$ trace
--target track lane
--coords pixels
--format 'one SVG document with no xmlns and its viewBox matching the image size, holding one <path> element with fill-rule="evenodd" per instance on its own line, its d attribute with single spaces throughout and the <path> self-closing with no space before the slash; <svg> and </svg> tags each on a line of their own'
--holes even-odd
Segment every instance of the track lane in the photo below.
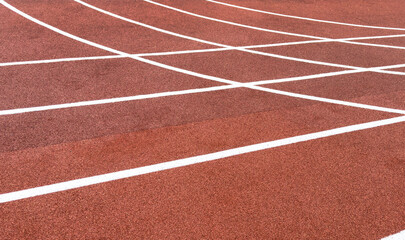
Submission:
<svg viewBox="0 0 405 240">
<path fill-rule="evenodd" d="M 124 56 L 159 67 L 183 73 L 194 76 L 203 77 L 203 78 L 240 87 L 245 87 L 251 89 L 267 92 L 293 97 L 343 105 L 363 108 L 375 110 L 399 113 L 403 112 L 402 110 L 394 109 L 388 109 L 375 106 L 368 106 L 363 104 L 359 104 L 341 101 L 310 96 L 292 93 L 271 89 L 243 84 L 238 82 L 221 78 L 215 77 L 178 68 L 168 65 L 153 61 L 137 56 L 131 55 L 127 53 L 84 39 L 69 33 L 43 22 L 17 9 L 3 0 L 0 1 L 3 5 L 27 19 L 67 37 L 74 39 L 85 44 L 93 46 L 119 55 Z M 319 65 L 334 66 L 359 70 L 364 70 L 364 68 L 355 67 L 351 66 L 301 59 L 272 54 L 241 48 L 237 48 L 237 50 L 250 53 L 295 61 L 317 64 Z M 171 32 L 151 26 L 147 26 L 142 23 L 138 23 L 133 21 L 97 8 L 87 5 L 95 10 L 114 17 L 137 25 L 141 25 L 163 33 L 187 39 L 190 39 L 190 37 Z M 372 71 L 394 74 L 398 74 L 398 72 L 394 72 L 378 69 L 373 69 Z M 211 45 L 222 46 L 222 47 L 235 48 L 230 46 L 216 43 L 210 43 Z M 202 40 L 195 40 L 199 42 L 207 42 Z"/>
<path fill-rule="evenodd" d="M 172 97 L 165 99 L 142 101 L 130 104 L 116 104 L 114 109 L 99 106 L 80 109 L 50 111 L 45 114 L 36 113 L 9 116 L 2 121 L 5 131 L 0 167 L 7 173 L 2 175 L 0 193 L 109 172 L 113 169 L 120 170 L 136 167 L 238 147 L 273 140 L 354 124 L 396 116 L 392 114 L 321 103 L 312 105 L 310 101 L 298 100 L 256 92 L 251 90 L 235 89 L 230 91 Z M 35 128 L 29 128 L 31 122 L 35 122 Z M 72 168 L 72 172 L 65 169 Z"/>
<path fill-rule="evenodd" d="M 26 60 L 30 60 L 51 58 L 74 57 L 97 56 L 95 55 L 105 54 L 105 52 L 85 45 L 79 44 L 71 39 L 68 39 L 53 32 L 45 30 L 34 23 L 29 22 L 2 6 L 0 8 L 0 20 L 2 24 L 0 26 L 0 53 L 1 51 L 0 62 L 6 62 Z"/>
<path fill-rule="evenodd" d="M 349 26 L 336 25 L 318 22 L 304 21 L 300 19 L 294 19 L 254 12 L 236 8 L 213 3 L 205 0 L 190 1 L 187 3 L 183 3 L 179 0 L 172 1 L 164 0 L 157 0 L 156 2 L 172 6 L 174 7 L 179 6 L 183 9 L 197 14 L 206 15 L 206 16 L 248 25 L 281 31 L 292 32 L 299 34 L 310 35 L 321 37 L 335 38 L 348 37 L 358 37 L 372 35 L 386 35 L 403 33 L 404 31 L 378 29 L 357 28 Z"/>
<path fill-rule="evenodd" d="M 209 92 L 150 99 L 138 101 L 116 103 L 112 105 L 99 105 L 80 108 L 73 108 L 4 116 L 0 116 L 0 126 L 3 131 L 0 152 L 11 151 L 85 139 L 109 135 L 182 124 L 220 118 L 233 117 L 251 113 L 284 109 L 294 109 L 302 106 L 313 105 L 318 106 L 318 102 L 294 98 L 247 89 L 240 88 L 221 91 Z M 366 115 L 379 111 L 359 110 Z M 341 107 L 327 104 L 333 109 Z"/>
<path fill-rule="evenodd" d="M 174 7 L 171 5 L 163 4 L 155 1 L 149 0 L 143 0 L 146 2 L 158 6 L 178 12 L 204 20 L 223 23 L 234 26 L 236 26 L 247 29 L 253 29 L 262 32 L 272 32 L 290 36 L 301 36 L 312 39 L 319 39 L 318 42 L 331 42 L 329 41 L 338 42 L 343 42 L 347 44 L 359 45 L 363 45 L 377 47 L 387 48 L 400 49 L 404 50 L 405 47 L 390 45 L 376 44 L 361 42 L 352 41 L 348 40 L 340 40 L 332 38 L 328 38 L 320 37 L 316 35 L 304 35 L 292 32 L 278 31 L 268 28 L 262 28 L 250 25 L 242 24 L 230 21 L 222 20 L 223 19 L 214 18 L 192 12 L 179 8 Z M 399 35 L 388 35 L 385 37 L 392 36 L 399 37 L 401 34 Z M 75 0 L 78 2 L 83 3 L 81 0 Z M 375 36 L 376 39 L 380 36 Z M 313 40 L 314 43 L 318 41 Z M 363 38 L 369 38 L 368 36 Z"/>
<path fill-rule="evenodd" d="M 338 71 L 343 69 L 334 67 L 314 65 L 309 63 L 304 63 L 281 59 L 273 58 L 265 56 L 261 56 L 243 52 L 232 50 L 230 51 L 194 54 L 188 54 L 165 56 L 151 56 L 146 58 L 169 65 L 184 69 L 190 70 L 196 72 L 204 73 L 210 75 L 241 82 L 250 82 L 269 79 L 276 79 L 308 75 Z"/>
<path fill-rule="evenodd" d="M 390 29 L 398 31 L 404 31 L 405 22 L 403 22 L 402 16 L 404 13 L 403 3 L 399 0 L 395 0 L 387 2 L 372 1 L 366 4 L 362 3 L 353 4 L 349 0 L 331 3 L 326 1 L 314 4 L 304 2 L 300 3 L 290 2 L 283 2 L 273 1 L 265 3 L 261 1 L 250 1 L 249 4 L 241 0 L 230 2 L 228 1 L 206 0 L 205 1 L 247 11 L 293 19 L 306 22 L 326 23 L 330 25 L 350 26 L 354 30 L 360 28 L 379 30 Z M 391 14 L 379 14 L 382 12 L 386 12 Z M 327 19 L 336 19 L 334 21 Z"/>
<path fill-rule="evenodd" d="M 283 238 L 329 238 L 380 238 L 403 229 L 402 213 L 404 209 L 402 202 L 404 191 L 403 166 L 397 161 L 403 154 L 401 135 L 405 126 L 401 124 L 367 130 L 304 143 L 297 144 L 225 159 L 217 162 L 199 164 L 189 167 L 136 177 L 136 181 L 128 179 L 50 195 L 3 204 L 2 211 L 9 221 L 1 220 L 5 230 L 4 236 L 28 234 L 34 238 L 40 238 L 46 235 L 58 238 L 83 236 L 89 238 L 99 236 L 119 238 L 134 234 L 150 238 L 165 238 L 169 236 L 183 238 L 191 238 L 199 236 L 210 238 L 254 236 L 258 238 L 278 237 Z M 60 216 L 59 218 L 49 218 L 49 215 Z M 391 151 L 379 151 L 387 148 Z M 250 224 L 251 220 L 259 224 Z M 70 231 L 72 227 L 77 231 Z"/>
<path fill-rule="evenodd" d="M 99 2 L 75 1 L 78 3 L 90 8 L 95 8 L 107 11 L 110 15 L 115 17 L 119 16 L 173 32 L 213 42 L 235 46 L 259 44 L 263 44 L 289 42 L 308 40 L 308 38 L 303 36 L 295 36 L 281 35 L 277 33 L 259 31 L 250 29 L 246 29 L 231 25 L 212 21 L 207 22 L 197 18 L 191 17 L 184 19 L 184 14 L 160 7 L 143 1 L 137 2 L 134 1 L 130 2 L 126 1 L 123 3 L 126 8 L 116 6 L 123 6 L 119 4 L 110 4 L 107 2 Z M 155 13 L 159 11 L 159 14 L 154 14 L 152 18 L 149 13 Z"/>
<path fill-rule="evenodd" d="M 89 4 L 84 2 L 80 0 L 74 0 L 77 2 L 85 6 L 94 10 L 102 13 L 114 18 L 137 25 L 141 25 L 148 28 L 170 35 L 186 39 L 191 39 L 198 42 L 203 42 L 211 45 L 224 47 L 227 48 L 234 49 L 239 51 L 246 52 L 257 55 L 266 56 L 281 59 L 289 60 L 297 62 L 302 62 L 309 63 L 317 65 L 337 67 L 353 69 L 364 69 L 364 68 L 342 64 L 331 63 L 327 62 L 313 60 L 293 57 L 276 54 L 243 48 L 240 48 L 228 45 L 218 43 L 214 42 L 209 42 L 205 40 L 189 36 L 166 30 L 161 28 L 157 28 L 154 26 L 144 24 L 108 11 Z M 382 70 L 374 70 L 377 72 L 383 72 L 389 74 L 398 74 L 397 72 L 393 72 Z"/>
<path fill-rule="evenodd" d="M 302 45 L 261 48 L 256 50 L 276 54 L 283 54 L 287 56 L 331 63 L 365 67 L 372 67 L 384 65 L 403 64 L 405 57 L 405 51 L 398 49 L 379 48 L 370 46 L 361 46 L 349 45 L 344 43 L 328 42 L 323 43 L 313 43 Z"/>
<path fill-rule="evenodd" d="M 266 86 L 276 89 L 323 97 L 336 99 L 373 105 L 374 104 L 381 106 L 396 108 L 401 109 L 405 109 L 405 81 L 403 76 L 395 76 L 376 73 L 358 73 L 354 74 L 336 76 L 325 78 L 320 78 L 313 80 L 306 80 L 295 82 L 276 83 Z"/>
<path fill-rule="evenodd" d="M 66 31 L 86 39 L 100 43 L 125 52 L 136 53 L 141 53 L 165 51 L 201 49 L 209 47 L 205 44 L 185 39 L 180 39 L 139 26 L 123 22 L 119 20 L 106 18 L 103 14 L 95 12 L 93 10 L 85 8 L 73 1 L 65 0 L 51 3 L 46 1 L 31 3 L 16 0 L 18 1 L 11 1 L 12 4 L 36 18 L 51 25 L 56 26 L 62 30 Z"/>
<path fill-rule="evenodd" d="M 4 86 L 0 91 L 0 110 L 33 107 L 102 99 L 167 92 L 218 86 L 222 84 L 204 79 L 186 75 L 153 66 L 126 58 L 120 59 L 111 59 L 92 61 L 88 61 L 57 63 L 32 65 L 14 66 L 0 68 L 0 77 Z"/>
<path fill-rule="evenodd" d="M 397 38 L 396 37 L 394 38 L 389 38 L 373 39 L 357 40 L 360 42 L 372 43 L 381 44 L 396 46 L 400 46 L 404 47 L 405 45 L 405 37 L 401 37 Z"/>
</svg>

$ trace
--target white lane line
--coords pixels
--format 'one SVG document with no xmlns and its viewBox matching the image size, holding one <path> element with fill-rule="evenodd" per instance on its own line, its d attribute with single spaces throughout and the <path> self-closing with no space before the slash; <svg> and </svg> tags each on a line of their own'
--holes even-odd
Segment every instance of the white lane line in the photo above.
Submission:
<svg viewBox="0 0 405 240">
<path fill-rule="evenodd" d="M 307 134 L 266 142 L 226 150 L 192 157 L 175 160 L 136 168 L 114 172 L 57 183 L 18 191 L 0 194 L 0 203 L 4 203 L 33 197 L 70 190 L 93 185 L 132 177 L 172 169 L 188 166 L 200 163 L 212 161 L 226 158 L 273 148 L 323 138 L 362 130 L 399 123 L 405 121 L 405 116 L 352 125 L 313 133 Z"/>
<path fill-rule="evenodd" d="M 131 101 L 164 97 L 209 92 L 229 89 L 233 89 L 242 87 L 251 88 L 254 86 L 287 82 L 307 80 L 327 77 L 365 72 L 365 70 L 346 70 L 340 71 L 310 75 L 277 79 L 263 80 L 251 82 L 243 83 L 239 86 L 233 85 L 226 85 L 222 86 L 193 89 L 174 91 L 156 93 L 139 95 L 104 99 L 84 101 L 69 103 L 57 104 L 41 106 L 14 109 L 0 110 L 0 116 L 26 113 L 62 109 L 107 104 Z M 394 113 L 405 114 L 405 111 L 391 108 L 383 108 L 375 106 L 365 105 L 343 101 L 312 96 L 265 88 L 263 89 L 255 89 L 257 90 L 269 92 L 270 90 L 272 93 L 303 98 L 309 100 L 313 100 L 337 104 L 341 105 L 354 106 L 364 108 L 381 111 Z M 405 63 L 401 65 L 396 65 L 377 67 L 380 69 L 385 69 L 393 67 L 405 67 Z"/>
<path fill-rule="evenodd" d="M 340 100 L 326 98 L 295 93 L 274 89 L 257 86 L 252 86 L 246 85 L 246 87 L 249 86 L 248 88 L 259 90 L 266 92 L 282 95 L 292 97 L 310 100 L 328 103 L 347 106 L 361 108 L 371 110 L 386 112 L 395 113 L 405 115 L 405 110 L 395 109 L 364 104 L 351 102 Z"/>
<path fill-rule="evenodd" d="M 222 2 L 213 0 L 206 0 L 206 1 L 231 7 L 237 8 L 250 11 L 266 14 L 284 17 L 297 19 L 311 21 L 325 23 L 341 25 L 357 27 L 366 28 L 379 29 L 390 30 L 394 30 L 405 31 L 405 28 L 388 27 L 378 26 L 367 25 L 355 24 L 341 22 L 324 20 L 317 19 L 305 17 L 295 16 L 293 15 L 283 14 L 267 11 L 260 10 L 236 5 Z"/>
<path fill-rule="evenodd" d="M 176 91 L 164 92 L 148 94 L 131 96 L 114 98 L 84 101 L 69 103 L 58 104 L 42 106 L 22 108 L 5 110 L 0 110 L 0 116 L 34 112 L 53 110 L 70 108 L 79 107 L 99 105 L 103 104 L 107 104 L 140 100 L 172 96 L 192 94 L 224 90 L 228 89 L 237 88 L 237 86 L 233 85 L 226 85 L 222 86 L 204 88 L 192 89 Z"/>
<path fill-rule="evenodd" d="M 92 9 L 100 12 L 110 16 L 130 23 L 142 26 L 167 34 L 186 39 L 193 40 L 197 39 L 198 42 L 204 41 L 204 43 L 227 48 L 264 56 L 267 56 L 282 59 L 319 65 L 334 67 L 352 69 L 366 69 L 363 67 L 359 67 L 340 64 L 331 63 L 313 60 L 305 59 L 298 58 L 269 53 L 243 48 L 207 41 L 173 32 L 162 29 L 142 23 L 142 25 L 138 22 L 128 18 L 118 15 L 84 2 L 80 0 L 75 0 L 76 2 Z M 403 73 L 394 72 L 390 71 L 382 70 L 373 70 L 377 72 L 389 74 L 398 74 L 403 75 Z"/>
<path fill-rule="evenodd" d="M 237 23 L 219 19 L 214 18 L 201 15 L 193 13 L 180 9 L 176 8 L 166 5 L 149 0 L 143 0 L 146 2 L 159 6 L 176 11 L 189 15 L 190 15 L 205 19 L 218 22 L 236 26 L 256 30 L 267 32 L 276 33 L 278 34 L 287 35 L 299 37 L 310 38 L 314 39 L 323 40 L 327 39 L 327 38 L 310 35 L 294 33 L 263 28 Z M 78 1 L 80 0 L 75 0 Z"/>
<path fill-rule="evenodd" d="M 384 111 L 394 113 L 398 113 L 403 114 L 404 110 L 394 109 L 362 104 L 343 101 L 331 99 L 323 98 L 300 94 L 292 93 L 250 85 L 234 81 L 221 78 L 198 73 L 191 71 L 171 66 L 147 59 L 139 57 L 117 50 L 101 45 L 68 33 L 34 18 L 27 14 L 17 9 L 9 4 L 3 0 L 0 0 L 0 3 L 11 10 L 32 21 L 40 25 L 56 32 L 60 34 L 91 46 L 137 60 L 159 67 L 189 75 L 198 77 L 222 83 L 228 84 L 239 87 L 244 87 L 252 89 L 265 91 L 283 95 L 288 96 L 307 99 L 311 100 L 331 103 L 340 104 L 344 103 L 345 106 L 349 106 L 366 109 L 380 111 Z M 356 66 L 355 70 L 365 70 L 368 68 L 357 68 Z M 372 70 L 377 72 L 380 71 L 385 71 L 383 70 Z"/>
<path fill-rule="evenodd" d="M 119 55 L 107 55 L 105 56 L 79 57 L 65 58 L 52 59 L 38 60 L 18 61 L 12 62 L 6 62 L 0 63 L 0 67 L 37 64 L 54 63 L 62 62 L 79 61 L 94 60 L 113 59 L 126 58 L 125 56 Z M 401 34 L 399 35 L 387 35 L 379 36 L 359 37 L 347 38 L 324 40 L 314 40 L 291 42 L 279 43 L 263 44 L 242 46 L 236 47 L 239 48 L 249 49 L 256 48 L 261 48 L 282 46 L 297 45 L 313 43 L 332 42 L 340 41 L 345 40 L 360 40 L 367 39 L 388 38 L 405 37 L 405 34 Z M 154 56 L 161 56 L 183 54 L 203 53 L 212 52 L 225 51 L 236 50 L 231 48 L 223 48 L 221 47 L 219 48 L 200 49 L 194 50 L 184 50 L 176 51 L 158 52 L 146 53 L 130 54 L 133 56 L 143 57 Z"/>
<path fill-rule="evenodd" d="M 159 28 L 130 19 L 113 13 L 100 8 L 98 8 L 85 2 L 78 0 L 74 0 L 74 1 L 94 10 L 98 11 L 102 13 L 130 23 L 150 29 L 159 32 L 178 37 L 206 44 L 222 47 L 228 48 L 230 46 L 201 39 L 177 33 Z"/>
<path fill-rule="evenodd" d="M 324 42 L 330 42 L 332 39 L 318 36 L 310 35 L 305 35 L 301 34 L 275 30 L 271 29 L 257 27 L 233 22 L 219 19 L 205 16 L 187 11 L 167 5 L 155 2 L 151 0 L 143 0 L 146 2 L 159 6 L 175 11 L 188 15 L 217 22 L 223 23 L 236 26 L 255 30 L 274 33 L 299 37 L 314 38 L 314 39 L 327 40 Z M 343 40 L 333 39 L 334 42 L 338 42 L 357 45 L 371 46 L 376 47 L 389 48 L 396 49 L 400 49 L 404 50 L 405 47 L 388 45 L 357 42 L 352 42 L 347 40 Z"/>
<path fill-rule="evenodd" d="M 394 234 L 393 234 L 389 236 L 383 238 L 380 240 L 404 240 L 405 238 L 405 230 L 402 231 L 398 233 Z"/>
<path fill-rule="evenodd" d="M 232 85 L 240 85 L 239 83 L 232 81 L 193 72 L 171 66 L 147 59 L 136 56 L 102 45 L 79 37 L 59 29 L 55 27 L 41 21 L 21 11 L 3 0 L 0 0 L 0 3 L 4 6 L 25 18 L 62 35 L 75 40 L 94 47 L 125 57 L 134 59 L 155 66 L 174 71 L 179 72 L 190 75 L 207 79 L 215 81 Z"/>
<path fill-rule="evenodd" d="M 69 62 L 74 61 L 78 61 L 97 60 L 110 59 L 123 58 L 123 56 L 117 55 L 106 55 L 108 56 L 104 56 L 84 57 L 64 58 L 55 59 L 35 60 L 21 61 L 0 63 L 0 67 L 14 66 L 25 65 L 41 64 L 50 63 Z"/>
</svg>

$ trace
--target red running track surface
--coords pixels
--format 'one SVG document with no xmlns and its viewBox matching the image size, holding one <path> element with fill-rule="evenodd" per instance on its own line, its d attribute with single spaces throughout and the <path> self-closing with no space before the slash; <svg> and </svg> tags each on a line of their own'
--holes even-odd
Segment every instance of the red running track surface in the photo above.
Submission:
<svg viewBox="0 0 405 240">
<path fill-rule="evenodd" d="M 84 3 L 73 1 L 40 1 L 11 0 L 0 2 L 0 83 L 0 239 L 379 239 L 405 230 L 405 34 L 405 9 L 400 0 L 370 1 L 361 4 L 350 1 L 220 1 L 240 6 L 244 9 L 203 0 L 181 1 L 88 0 Z M 147 166 L 155 169 L 150 173 L 111 181 L 106 174 Z M 177 159 L 202 158 L 206 162 L 159 170 L 154 164 L 170 164 Z M 91 176 L 105 176 L 101 183 L 81 187 L 69 180 L 88 181 Z M 330 21 L 323 22 L 256 12 L 245 8 Z M 230 155 L 207 160 L 209 155 L 229 149 Z M 255 150 L 243 154 L 241 148 L 252 145 Z M 316 136 L 299 142 L 293 140 L 298 136 Z M 282 146 L 271 145 L 281 139 L 290 141 Z M 340 134 L 330 134 L 330 129 L 347 129 Z M 272 146 L 261 150 L 256 145 L 267 142 Z M 339 38 L 364 38 L 341 42 Z M 61 188 L 62 184 L 71 184 L 71 190 Z M 106 47 L 93 47 L 86 40 Z M 115 101 L 123 97 L 135 97 L 130 100 Z M 132 60 L 127 54 L 138 54 Z"/>
</svg>

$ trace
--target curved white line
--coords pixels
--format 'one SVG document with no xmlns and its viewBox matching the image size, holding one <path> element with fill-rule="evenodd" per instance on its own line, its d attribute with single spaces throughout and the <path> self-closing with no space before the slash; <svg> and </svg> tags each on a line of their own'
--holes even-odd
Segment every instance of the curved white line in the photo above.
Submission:
<svg viewBox="0 0 405 240">
<path fill-rule="evenodd" d="M 159 6 L 172 10 L 185 14 L 204 19 L 222 23 L 255 30 L 267 32 L 278 33 L 278 34 L 302 37 L 318 39 L 323 41 L 311 41 L 311 43 L 322 42 L 338 42 L 356 45 L 360 45 L 377 47 L 386 48 L 398 49 L 405 50 L 405 47 L 399 46 L 387 45 L 381 44 L 377 44 L 358 42 L 353 42 L 343 39 L 335 39 L 322 37 L 311 35 L 306 35 L 288 32 L 280 31 L 264 28 L 257 27 L 223 20 L 202 15 L 194 13 L 170 6 L 149 0 L 143 0 L 146 2 Z M 405 34 L 401 34 L 401 36 L 405 36 Z M 399 35 L 393 35 L 397 37 Z"/>
<path fill-rule="evenodd" d="M 176 8 L 163 4 L 159 3 L 149 0 L 144 0 L 144 1 L 155 5 L 164 7 L 173 10 L 186 14 L 213 21 L 214 21 L 227 24 L 251 29 L 256 30 L 267 32 L 275 33 L 285 35 L 308 38 L 323 40 L 329 39 L 327 38 L 310 35 L 294 33 L 269 29 L 262 28 L 243 24 L 235 23 L 236 22 L 227 21 L 210 17 L 205 16 L 193 13 L 180 9 Z"/>
<path fill-rule="evenodd" d="M 333 67 L 353 69 L 359 70 L 364 69 L 368 68 L 339 64 L 331 63 L 313 60 L 298 58 L 269 53 L 252 50 L 240 47 L 236 47 L 228 45 L 216 43 L 211 41 L 202 40 L 206 42 L 204 43 L 211 44 L 217 46 L 221 46 L 233 50 L 237 50 L 254 54 L 272 57 L 282 59 L 313 64 Z M 74 0 L 77 2 L 85 6 L 105 14 L 133 24 L 139 25 L 139 22 L 133 20 L 113 13 L 84 2 L 80 0 Z M 142 23 L 140 26 L 146 27 L 160 32 L 182 38 L 190 39 L 192 37 L 162 29 Z M 397 75 L 398 74 L 402 75 L 402 73 L 395 72 L 383 70 L 372 70 L 370 71 L 389 74 L 393 74 Z M 198 39 L 197 37 L 193 39 Z"/>
<path fill-rule="evenodd" d="M 324 20 L 317 19 L 305 17 L 295 16 L 293 15 L 283 14 L 267 11 L 260 10 L 236 5 L 222 2 L 213 0 L 206 0 L 206 1 L 231 7 L 237 8 L 250 11 L 262 13 L 272 15 L 284 17 L 297 19 L 311 21 L 325 23 L 341 25 L 356 27 L 366 28 L 379 29 L 390 30 L 394 30 L 405 31 L 405 28 L 387 27 L 379 26 L 365 25 L 355 24 L 340 22 Z"/>
<path fill-rule="evenodd" d="M 77 57 L 52 59 L 32 60 L 9 62 L 4 62 L 0 63 L 0 67 L 14 66 L 21 65 L 39 64 L 54 63 L 62 62 L 79 61 L 94 60 L 113 59 L 126 58 L 125 56 L 117 55 L 107 55 L 105 56 Z M 232 48 L 209 48 L 207 49 L 185 50 L 162 52 L 140 53 L 130 55 L 142 57 L 154 56 L 175 55 L 212 52 L 235 50 Z M 311 40 L 307 41 L 290 42 L 282 43 L 276 43 L 266 44 L 239 46 L 238 48 L 250 49 L 255 48 L 261 48 L 281 46 L 297 45 L 311 43 L 325 42 L 329 42 L 329 40 Z M 366 69 L 389 69 L 405 67 L 405 64 L 398 64 L 394 65 L 390 65 L 379 67 L 372 67 Z M 355 38 L 343 38 L 337 40 L 346 40 L 369 39 L 374 39 L 375 37 L 357 37 Z M 405 34 L 401 35 L 379 36 L 375 38 L 398 37 L 405 37 Z M 401 75 L 405 75 L 405 73 L 401 72 L 394 72 L 391 74 Z"/>
<path fill-rule="evenodd" d="M 254 152 L 288 145 L 337 135 L 369 129 L 393 124 L 400 123 L 405 121 L 405 116 L 393 118 L 346 126 L 318 132 L 295 136 L 246 146 L 229 149 L 212 153 L 201 155 L 150 165 L 98 175 L 71 180 L 42 186 L 25 189 L 17 191 L 0 194 L 0 203 L 10 202 L 33 197 L 75 189 L 79 188 L 113 181 L 161 171 L 183 167 L 205 162 L 217 160 Z"/>
<path fill-rule="evenodd" d="M 139 57 L 95 43 L 91 41 L 87 40 L 66 32 L 43 22 L 21 11 L 9 4 L 3 0 L 0 0 L 0 3 L 9 9 L 22 16 L 42 26 L 58 33 L 62 35 L 97 48 L 105 50 L 114 53 L 146 63 L 166 69 L 210 80 L 227 84 L 238 87 L 243 87 L 272 93 L 287 96 L 305 99 L 336 104 L 372 110 L 388 112 L 392 113 L 405 114 L 405 110 L 394 109 L 364 104 L 349 102 L 344 101 L 300 94 L 294 93 L 273 89 L 266 88 L 258 86 L 252 86 L 248 84 L 225 79 L 195 72 L 171 66 L 150 60 Z M 356 70 L 365 70 L 368 68 L 356 68 Z"/>
</svg>

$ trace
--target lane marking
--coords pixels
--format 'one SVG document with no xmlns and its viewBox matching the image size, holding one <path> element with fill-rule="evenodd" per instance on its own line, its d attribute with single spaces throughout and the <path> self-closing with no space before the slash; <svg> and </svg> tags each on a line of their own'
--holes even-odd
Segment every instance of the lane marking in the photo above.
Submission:
<svg viewBox="0 0 405 240">
<path fill-rule="evenodd" d="M 17 9 L 3 0 L 0 0 L 1 4 L 20 15 L 40 25 L 56 32 L 60 34 L 91 46 L 111 52 L 120 55 L 153 65 L 159 67 L 170 70 L 210 80 L 235 86 L 240 87 L 244 87 L 256 90 L 259 90 L 292 97 L 337 104 L 372 110 L 403 114 L 404 110 L 395 109 L 349 102 L 343 101 L 300 94 L 287 92 L 274 89 L 260 87 L 225 79 L 195 72 L 171 66 L 147 59 L 136 56 L 117 50 L 96 43 L 79 37 L 61 30 L 55 27 L 45 23 Z M 354 68 L 357 70 L 364 70 L 367 68 Z M 372 70 L 377 72 L 380 71 L 385 71 L 383 70 Z"/>
<path fill-rule="evenodd" d="M 203 88 L 183 90 L 157 93 L 138 95 L 123 97 L 94 100 L 67 103 L 50 105 L 31 107 L 5 110 L 0 110 L 0 116 L 26 113 L 44 111 L 62 109 L 78 107 L 90 106 L 115 103 L 132 101 L 172 96 L 183 95 L 208 92 L 217 91 L 228 89 L 237 88 L 236 86 L 232 85 L 223 85 L 225 86 L 220 86 Z"/>
<path fill-rule="evenodd" d="M 208 92 L 239 88 L 241 87 L 233 85 L 226 85 L 222 86 L 192 89 L 173 91 L 145 94 L 130 96 L 113 98 L 93 100 L 58 104 L 12 109 L 0 110 L 0 116 L 26 113 L 61 109 L 107 104 L 131 101 L 148 99 L 180 95 L 186 95 L 190 94 Z M 253 86 L 286 82 L 306 80 L 320 78 L 342 75 L 364 72 L 366 72 L 362 70 L 347 70 L 343 71 L 333 72 L 310 75 L 277 79 L 265 80 L 243 83 L 243 85 L 249 86 Z M 384 68 L 397 67 L 400 65 L 394 65 L 390 66 L 384 66 L 378 68 Z M 311 96 L 305 95 L 300 95 L 305 98 Z M 401 109 L 400 111 L 394 113 L 402 113 Z M 405 64 L 399 66 L 405 66 Z"/>
<path fill-rule="evenodd" d="M 358 124 L 302 135 L 276 140 L 240 147 L 207 154 L 191 157 L 140 167 L 88 177 L 37 187 L 6 193 L 0 194 L 0 203 L 4 203 L 54 193 L 70 190 L 93 185 L 132 177 L 147 174 L 188 166 L 200 163 L 212 161 L 231 157 L 287 145 L 323 138 L 362 130 L 404 122 L 405 116 L 404 116 Z"/>
<path fill-rule="evenodd" d="M 10 62 L 6 62 L 0 63 L 0 67 L 37 64 L 52 63 L 78 61 L 94 60 L 113 59 L 126 58 L 125 56 L 119 55 L 108 55 L 104 56 L 79 57 L 63 58 L 54 59 L 34 60 L 20 61 Z M 302 41 L 279 43 L 263 44 L 253 45 L 239 46 L 238 48 L 250 49 L 255 48 L 261 48 L 282 46 L 297 45 L 313 43 L 331 42 L 335 42 L 345 40 L 358 40 L 388 38 L 405 37 L 405 34 L 398 35 L 388 35 L 378 36 L 360 37 L 346 38 L 323 40 L 314 40 Z M 220 48 L 199 49 L 195 50 L 186 50 L 174 51 L 160 52 L 144 53 L 130 54 L 133 56 L 145 57 L 152 56 L 164 56 L 169 55 L 202 53 L 222 51 L 236 50 L 231 48 Z"/>
<path fill-rule="evenodd" d="M 288 32 L 269 29 L 262 28 L 238 23 L 228 21 L 214 18 L 201 15 L 189 12 L 181 9 L 175 8 L 171 6 L 166 5 L 149 0 L 143 0 L 146 2 L 159 6 L 176 11 L 189 15 L 209 20 L 227 24 L 245 28 L 267 32 L 275 33 L 285 35 L 295 36 L 298 37 L 309 38 L 321 40 L 326 40 L 327 38 L 317 36 L 302 34 Z M 79 2 L 83 2 L 79 0 L 74 0 Z"/>
<path fill-rule="evenodd" d="M 342 75 L 366 72 L 365 70 L 346 70 L 340 71 L 310 75 L 277 79 L 253 81 L 255 82 L 240 83 L 244 86 L 229 85 L 183 90 L 146 94 L 122 97 L 103 99 L 84 101 L 69 103 L 56 104 L 23 108 L 0 110 L 0 116 L 26 113 L 61 109 L 108 104 L 131 101 L 149 99 L 163 97 L 209 92 L 246 87 L 250 88 L 253 86 L 286 82 L 307 80 Z M 272 92 L 272 93 L 285 95 L 288 94 L 295 97 L 303 98 L 308 100 L 325 101 L 339 101 L 341 100 L 336 100 L 300 94 L 296 95 L 290 92 L 281 91 L 279 92 Z M 377 109 L 374 108 L 371 110 L 386 111 L 393 113 L 405 114 L 405 111 L 388 108 L 381 108 Z M 394 67 L 405 67 L 405 63 L 401 65 L 395 65 L 379 67 L 380 69 L 385 68 L 383 69 Z M 338 103 L 345 105 L 349 102 L 342 101 Z M 267 91 L 268 88 L 265 90 L 260 89 L 260 91 Z M 332 102 L 335 104 L 338 102 Z"/>
<path fill-rule="evenodd" d="M 393 234 L 389 236 L 383 238 L 380 240 L 404 240 L 405 238 L 405 230 L 402 231 L 398 233 L 394 234 Z"/>
<path fill-rule="evenodd" d="M 272 15 L 284 17 L 297 19 L 311 21 L 325 23 L 341 25 L 357 27 L 366 28 L 380 29 L 389 30 L 394 30 L 405 31 L 405 28 L 388 27 L 378 26 L 367 25 L 355 24 L 341 22 L 324 20 L 317 19 L 305 17 L 295 16 L 293 15 L 283 14 L 267 11 L 260 10 L 236 5 L 214 0 L 206 0 L 206 1 L 231 7 L 237 8 L 250 11 L 262 13 Z"/>
<path fill-rule="evenodd" d="M 217 43 L 210 41 L 203 40 L 196 38 L 177 33 L 162 29 L 142 23 L 140 24 L 139 22 L 113 13 L 84 2 L 80 0 L 73 0 L 76 2 L 90 8 L 94 10 L 118 19 L 134 24 L 146 27 L 156 31 L 182 38 L 198 41 L 199 42 L 204 41 L 204 43 L 227 48 L 240 51 L 259 55 L 272 57 L 282 59 L 319 65 L 334 67 L 352 69 L 364 69 L 364 67 L 358 67 L 340 64 L 319 61 L 299 58 L 280 55 L 253 50 Z M 394 72 L 382 70 L 373 70 L 377 72 L 389 74 L 397 74 L 397 72 Z"/>
<path fill-rule="evenodd" d="M 146 2 L 169 9 L 175 11 L 188 15 L 217 22 L 223 23 L 236 26 L 255 30 L 280 34 L 301 37 L 312 38 L 320 40 L 327 40 L 324 42 L 328 42 L 333 39 L 318 36 L 310 35 L 305 35 L 301 34 L 275 30 L 271 29 L 257 27 L 233 22 L 219 19 L 205 16 L 187 11 L 167 5 L 160 3 L 155 2 L 151 0 L 143 0 Z M 353 42 L 346 40 L 340 40 L 334 39 L 333 43 L 334 42 L 338 42 L 350 44 L 359 45 L 378 47 L 387 48 L 400 49 L 404 50 L 405 47 L 388 45 L 357 42 Z"/>
</svg>

